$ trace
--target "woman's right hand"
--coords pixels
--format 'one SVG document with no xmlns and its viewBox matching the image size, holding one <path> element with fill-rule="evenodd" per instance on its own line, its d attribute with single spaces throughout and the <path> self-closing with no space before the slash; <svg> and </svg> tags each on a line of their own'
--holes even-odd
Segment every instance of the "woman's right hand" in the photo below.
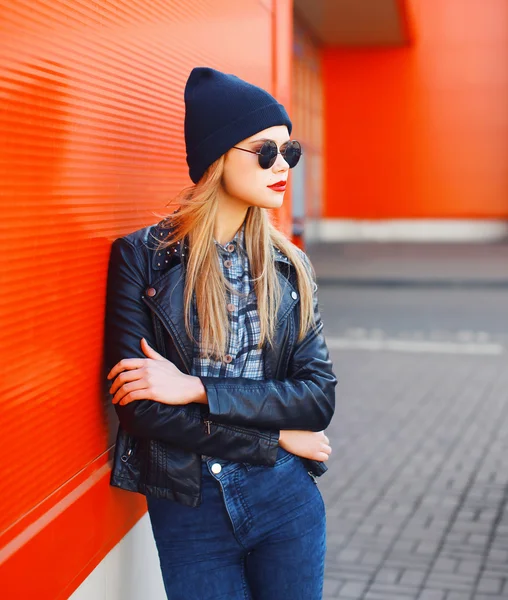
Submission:
<svg viewBox="0 0 508 600">
<path fill-rule="evenodd" d="M 324 431 L 317 432 L 300 430 L 280 430 L 279 445 L 289 452 L 304 458 L 320 461 L 327 461 L 332 450 L 329 442 L 329 438 L 325 435 Z"/>
</svg>

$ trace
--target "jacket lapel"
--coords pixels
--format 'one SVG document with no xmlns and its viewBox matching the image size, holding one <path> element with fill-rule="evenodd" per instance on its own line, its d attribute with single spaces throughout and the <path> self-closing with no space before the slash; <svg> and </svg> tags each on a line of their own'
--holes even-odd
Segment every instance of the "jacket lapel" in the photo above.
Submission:
<svg viewBox="0 0 508 600">
<path fill-rule="evenodd" d="M 186 368 L 191 372 L 193 352 L 193 343 L 187 334 L 185 327 L 184 310 L 184 256 L 188 249 L 185 243 L 172 248 L 157 251 L 152 245 L 151 267 L 154 276 L 161 275 L 154 279 L 150 286 L 155 292 L 152 296 L 146 295 L 145 300 L 162 321 L 169 333 Z M 278 278 L 281 289 L 281 300 L 278 310 L 274 348 L 266 350 L 265 364 L 268 378 L 275 370 L 281 349 L 281 345 L 285 336 L 285 321 L 297 303 L 299 296 L 289 279 L 281 270 L 286 268 L 289 276 L 290 263 L 286 256 L 276 249 L 275 256 Z M 154 228 L 154 235 L 152 239 L 163 239 L 171 232 L 169 228 L 158 226 Z M 194 314 L 191 306 L 190 322 L 193 323 Z"/>
<path fill-rule="evenodd" d="M 161 277 L 152 283 L 152 289 L 155 290 L 155 295 L 145 297 L 147 302 L 162 321 L 171 337 L 187 369 L 190 373 L 192 364 L 193 348 L 193 344 L 186 331 L 185 325 L 184 302 L 184 287 L 183 268 L 181 262 L 168 271 Z M 193 324 L 193 312 L 191 306 L 190 323 Z"/>
</svg>

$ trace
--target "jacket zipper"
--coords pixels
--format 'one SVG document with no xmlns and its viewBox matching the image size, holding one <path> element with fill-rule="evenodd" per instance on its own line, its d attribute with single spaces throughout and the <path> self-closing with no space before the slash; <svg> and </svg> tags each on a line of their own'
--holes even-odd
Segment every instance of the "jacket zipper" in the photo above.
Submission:
<svg viewBox="0 0 508 600">
<path fill-rule="evenodd" d="M 227 424 L 221 423 L 217 423 L 223 428 L 232 431 L 252 436 L 252 432 L 250 430 Z M 204 418 L 203 420 L 205 433 L 210 434 L 211 432 L 211 425 L 216 423 L 214 421 Z M 255 436 L 265 439 L 269 441 L 271 440 L 271 436 L 268 434 L 266 434 L 259 432 Z"/>
<path fill-rule="evenodd" d="M 133 448 L 132 446 L 127 449 L 127 450 L 121 457 L 122 462 L 127 463 L 130 458 L 132 454 L 133 450 Z"/>
<path fill-rule="evenodd" d="M 226 429 L 240 433 L 241 433 L 253 436 L 250 430 L 241 428 L 234 426 L 228 424 L 228 425 L 221 423 L 220 422 L 220 426 Z M 256 436 L 259 437 L 269 440 L 271 439 L 271 435 L 262 433 L 257 433 Z M 211 424 L 215 422 L 209 421 L 207 422 Z"/>
<path fill-rule="evenodd" d="M 276 377 L 279 381 L 281 379 L 280 374 L 282 364 L 284 356 L 288 342 L 288 339 L 290 334 L 291 320 L 288 326 L 288 327 L 288 328 L 285 334 L 283 342 L 282 347 L 279 354 L 277 366 L 276 371 Z"/>
</svg>

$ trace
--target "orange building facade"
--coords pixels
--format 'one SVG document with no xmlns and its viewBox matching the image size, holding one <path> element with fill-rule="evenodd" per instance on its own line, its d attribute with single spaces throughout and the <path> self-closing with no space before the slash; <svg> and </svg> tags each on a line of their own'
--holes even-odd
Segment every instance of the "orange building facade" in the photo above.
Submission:
<svg viewBox="0 0 508 600">
<path fill-rule="evenodd" d="M 324 48 L 322 53 L 325 91 L 326 137 L 325 147 L 326 165 L 325 179 L 326 193 L 324 216 L 329 218 L 374 219 L 401 218 L 508 219 L 508 4 L 503 0 L 480 2 L 473 0 L 428 0 L 407 2 L 405 8 L 411 23 L 411 38 L 401 47 Z"/>
<path fill-rule="evenodd" d="M 92 2 L 0 0 L 0 165 L 2 229 L 2 354 L 4 393 L 0 424 L 6 454 L 0 473 L 4 491 L 0 500 L 0 595 L 7 600 L 33 598 L 40 600 L 97 598 L 130 600 L 163 598 L 143 497 L 109 487 L 110 461 L 118 420 L 103 391 L 102 350 L 106 270 L 111 240 L 156 221 L 170 198 L 190 183 L 185 162 L 183 88 L 192 66 L 205 65 L 236 74 L 271 91 L 288 109 L 294 124 L 293 136 L 304 143 L 303 163 L 291 175 L 291 187 L 277 219 L 285 232 L 317 236 L 323 224 L 334 237 L 334 222 L 405 219 L 506 221 L 508 217 L 508 132 L 507 3 L 503 0 L 381 0 L 364 13 L 347 13 L 352 3 L 328 0 L 220 0 Z"/>
</svg>

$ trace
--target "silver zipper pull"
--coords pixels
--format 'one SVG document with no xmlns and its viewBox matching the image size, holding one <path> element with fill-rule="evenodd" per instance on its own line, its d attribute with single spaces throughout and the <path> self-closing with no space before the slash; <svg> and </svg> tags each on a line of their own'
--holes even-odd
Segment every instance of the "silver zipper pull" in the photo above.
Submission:
<svg viewBox="0 0 508 600">
<path fill-rule="evenodd" d="M 315 475 L 310 471 L 307 471 L 312 480 L 313 480 L 314 484 L 318 485 L 317 484 L 317 479 Z"/>
<path fill-rule="evenodd" d="M 132 448 L 129 448 L 125 454 L 121 456 L 121 460 L 124 462 L 127 462 L 129 458 L 132 453 Z"/>
<path fill-rule="evenodd" d="M 211 432 L 210 427 L 211 421 L 209 420 L 204 420 L 205 428 L 205 433 L 207 433 L 209 435 Z"/>
</svg>

